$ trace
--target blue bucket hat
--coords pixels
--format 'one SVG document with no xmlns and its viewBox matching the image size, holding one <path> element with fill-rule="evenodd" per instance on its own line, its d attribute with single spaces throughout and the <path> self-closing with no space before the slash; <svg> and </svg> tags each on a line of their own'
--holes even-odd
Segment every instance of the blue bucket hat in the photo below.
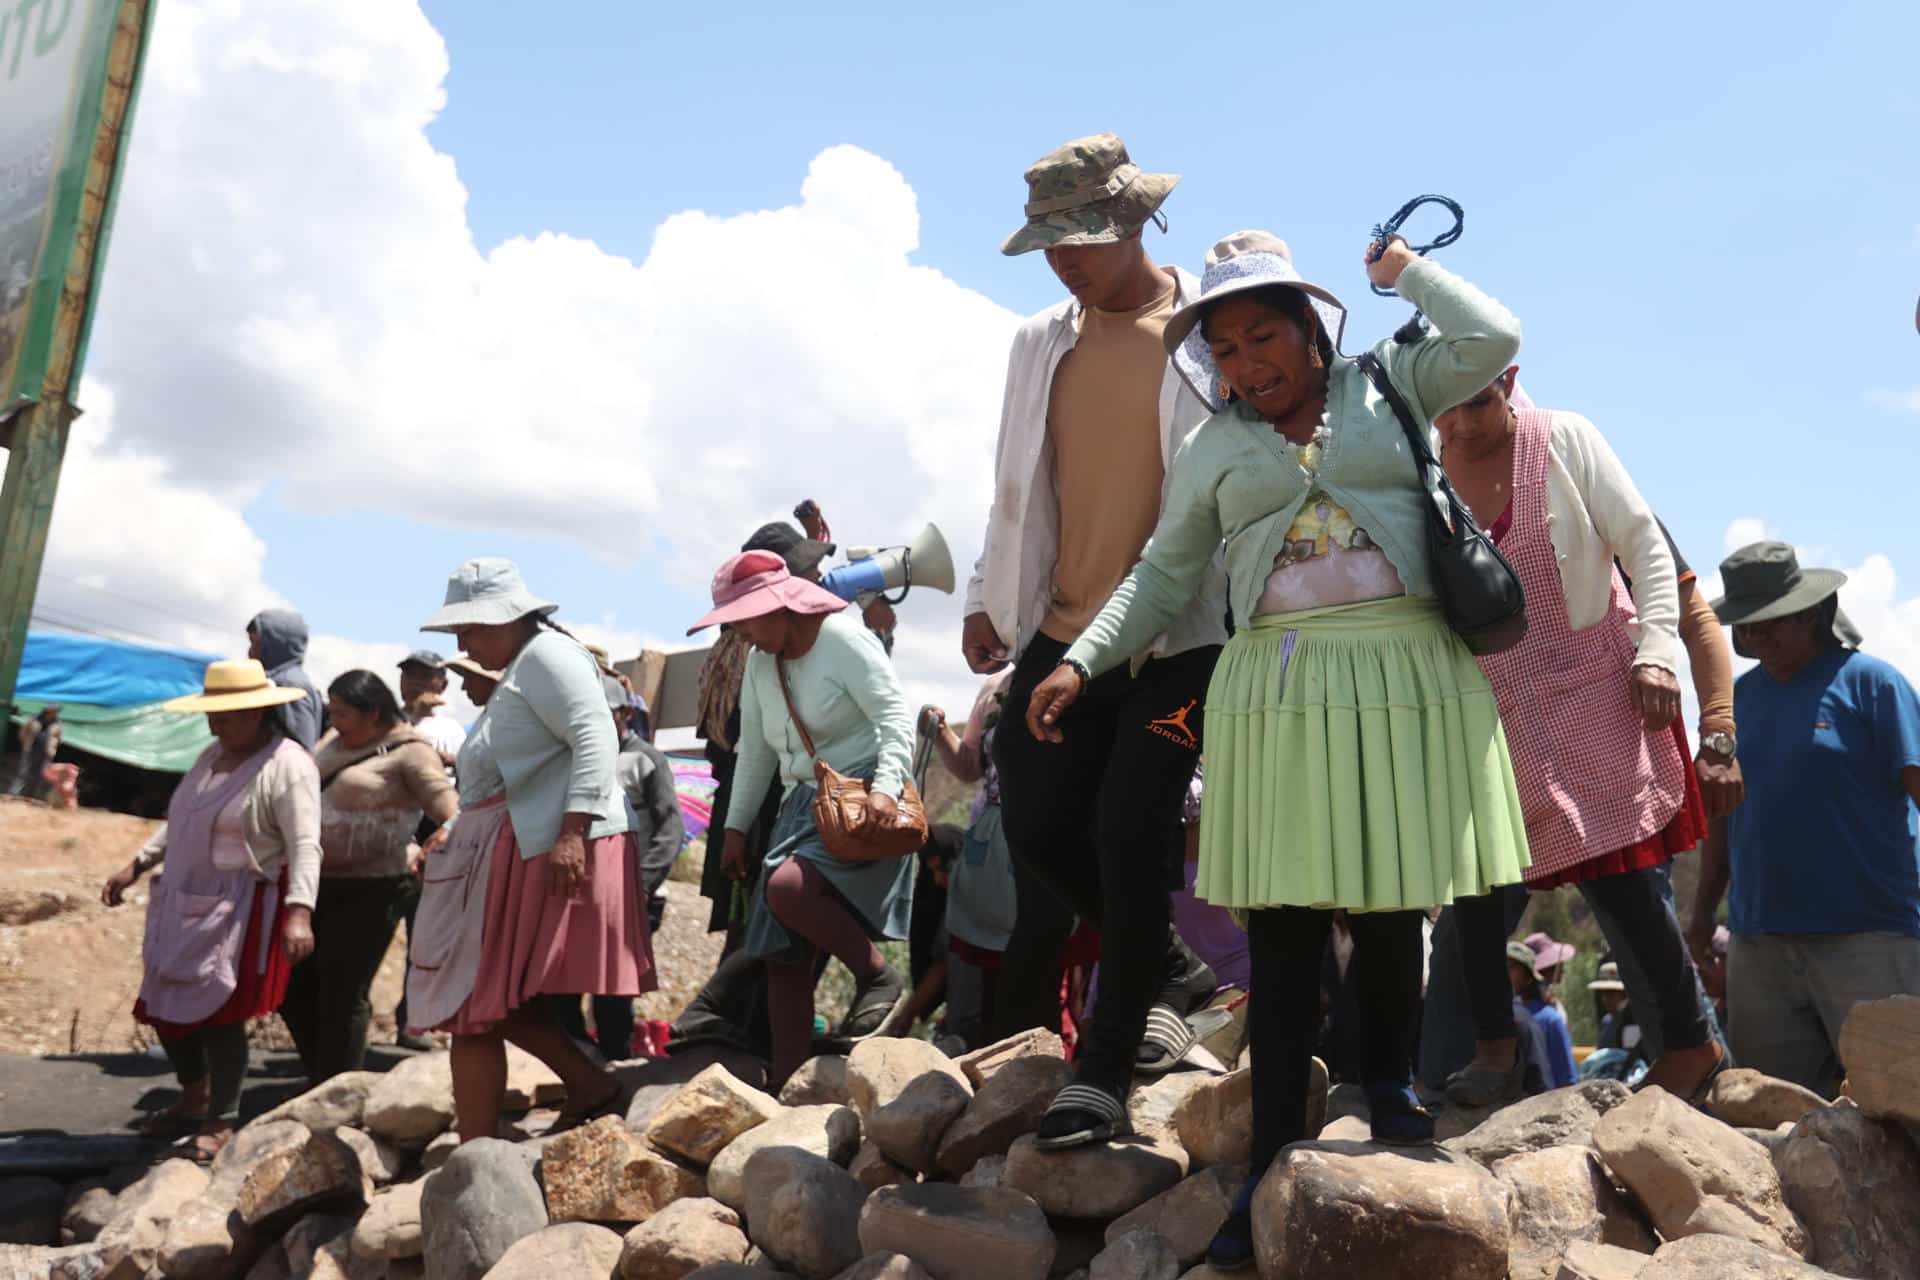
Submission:
<svg viewBox="0 0 1920 1280">
<path fill-rule="evenodd" d="M 1199 323 L 1207 306 L 1235 293 L 1277 286 L 1292 287 L 1308 295 L 1337 354 L 1347 313 L 1344 304 L 1328 290 L 1305 281 L 1291 262 L 1290 250 L 1283 240 L 1265 231 L 1252 230 L 1235 233 L 1215 243 L 1207 256 L 1198 296 L 1174 312 L 1165 328 L 1164 343 L 1173 363 L 1190 388 L 1216 413 L 1226 407 L 1227 392 Z"/>
</svg>

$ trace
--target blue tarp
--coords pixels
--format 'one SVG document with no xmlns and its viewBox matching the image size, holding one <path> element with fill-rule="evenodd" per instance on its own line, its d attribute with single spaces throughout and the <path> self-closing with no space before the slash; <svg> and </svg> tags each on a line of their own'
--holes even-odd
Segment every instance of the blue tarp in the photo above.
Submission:
<svg viewBox="0 0 1920 1280">
<path fill-rule="evenodd" d="M 146 704 L 201 691 L 205 670 L 215 657 L 183 650 L 162 649 L 85 636 L 48 632 L 29 632 L 15 694 L 19 700 L 83 704 L 99 707 L 127 707 Z"/>
</svg>

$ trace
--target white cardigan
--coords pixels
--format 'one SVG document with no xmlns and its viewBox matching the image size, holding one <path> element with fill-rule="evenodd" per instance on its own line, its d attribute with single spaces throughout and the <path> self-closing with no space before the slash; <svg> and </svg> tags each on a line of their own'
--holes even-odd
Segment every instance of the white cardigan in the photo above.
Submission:
<svg viewBox="0 0 1920 1280">
<path fill-rule="evenodd" d="M 1652 665 L 1676 673 L 1683 651 L 1679 633 L 1680 608 L 1676 568 L 1667 541 L 1651 509 L 1598 429 L 1578 413 L 1553 409 L 1548 480 L 1548 523 L 1559 567 L 1570 627 L 1579 631 L 1600 622 L 1608 610 L 1615 558 L 1624 566 L 1632 582 L 1639 623 L 1628 627 L 1638 646 L 1634 665 Z"/>
</svg>

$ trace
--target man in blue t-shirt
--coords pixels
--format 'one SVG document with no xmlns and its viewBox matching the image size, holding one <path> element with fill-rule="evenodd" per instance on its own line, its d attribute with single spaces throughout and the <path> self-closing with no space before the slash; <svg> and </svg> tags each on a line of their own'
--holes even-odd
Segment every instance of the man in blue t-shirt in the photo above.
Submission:
<svg viewBox="0 0 1920 1280">
<path fill-rule="evenodd" d="M 1916 833 L 1916 806 L 1920 804 L 1920 694 L 1893 666 L 1857 651 L 1858 634 L 1837 608 L 1844 573 L 1800 567 L 1790 546 L 1760 541 L 1733 553 L 1721 565 L 1726 594 L 1713 608 L 1733 630 L 1735 651 L 1760 663 L 1735 683 L 1736 752 L 1746 783 L 1746 802 L 1720 825 L 1703 848 L 1702 876 L 1688 933 L 1697 957 L 1709 951 L 1720 898 L 1731 888 L 1727 996 L 1731 1045 L 1741 1064 L 1833 1096 L 1844 1074 L 1837 1050 L 1842 1025 L 1853 1004 L 1897 994 L 1920 994 L 1920 837 Z"/>
</svg>

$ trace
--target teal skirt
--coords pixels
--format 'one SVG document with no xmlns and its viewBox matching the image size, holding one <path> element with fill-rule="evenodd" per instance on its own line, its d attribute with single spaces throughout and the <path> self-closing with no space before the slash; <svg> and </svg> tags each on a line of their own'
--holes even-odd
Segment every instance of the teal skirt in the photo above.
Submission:
<svg viewBox="0 0 1920 1280">
<path fill-rule="evenodd" d="M 770 847 L 748 905 L 741 946 L 750 956 L 793 960 L 806 949 L 806 941 L 792 934 L 774 915 L 766 903 L 765 886 L 769 875 L 789 858 L 804 858 L 814 863 L 872 940 L 907 939 L 911 920 L 912 892 L 919 859 L 911 855 L 879 861 L 850 862 L 834 858 L 827 850 L 815 824 L 812 808 L 817 788 L 810 784 L 792 786 L 784 797 L 772 831 Z M 871 760 L 847 772 L 854 776 L 871 776 L 874 766 Z"/>
<path fill-rule="evenodd" d="M 1530 861 L 1522 810 L 1493 691 L 1431 597 L 1399 597 L 1256 618 L 1227 644 L 1212 676 L 1206 707 L 1206 776 L 1196 894 L 1209 903 L 1239 910 L 1286 905 L 1371 911 L 1429 908 L 1521 880 Z"/>
</svg>

